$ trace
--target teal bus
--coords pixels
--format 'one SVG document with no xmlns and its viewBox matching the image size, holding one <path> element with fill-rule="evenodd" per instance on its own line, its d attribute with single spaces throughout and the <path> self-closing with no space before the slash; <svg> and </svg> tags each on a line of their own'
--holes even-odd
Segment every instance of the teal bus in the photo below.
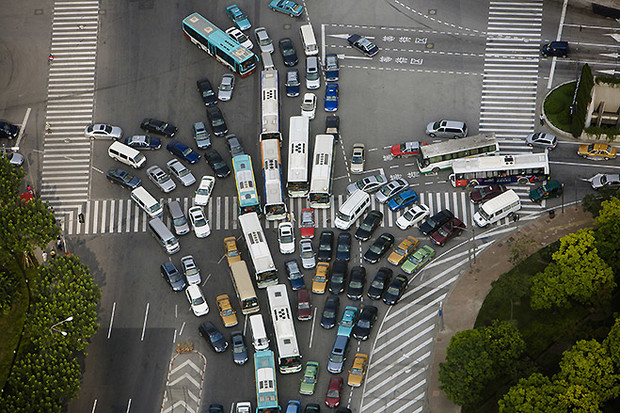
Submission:
<svg viewBox="0 0 620 413">
<path fill-rule="evenodd" d="M 182 23 L 182 28 L 186 37 L 198 47 L 206 52 L 233 71 L 237 73 L 242 77 L 248 76 L 255 71 L 258 61 L 258 59 L 256 55 L 241 45 L 212 23 L 196 12 L 185 18 Z"/>
<path fill-rule="evenodd" d="M 255 352 L 254 357 L 257 406 L 256 413 L 278 412 L 281 410 L 278 401 L 274 353 L 269 350 Z"/>
<path fill-rule="evenodd" d="M 233 157 L 232 161 L 239 204 L 239 215 L 254 212 L 262 216 L 262 210 L 257 192 L 255 176 L 253 170 L 251 158 L 249 155 L 244 154 Z"/>
</svg>

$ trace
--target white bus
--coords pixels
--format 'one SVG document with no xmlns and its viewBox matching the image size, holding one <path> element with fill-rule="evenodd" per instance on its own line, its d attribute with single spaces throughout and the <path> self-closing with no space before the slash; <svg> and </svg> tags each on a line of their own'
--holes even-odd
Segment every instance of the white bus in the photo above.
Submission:
<svg viewBox="0 0 620 413">
<path fill-rule="evenodd" d="M 262 122 L 260 140 L 269 139 L 278 139 L 278 142 L 281 143 L 281 136 L 279 120 L 279 104 L 278 81 L 278 72 L 274 69 L 261 71 L 261 118 Z"/>
<path fill-rule="evenodd" d="M 420 148 L 420 154 L 418 158 L 418 166 L 421 173 L 437 172 L 441 169 L 446 169 L 451 167 L 454 160 L 467 157 L 472 157 L 497 154 L 499 151 L 499 143 L 493 132 L 488 134 L 483 134 L 457 139 L 453 139 L 429 145 L 422 145 Z"/>
<path fill-rule="evenodd" d="M 288 298 L 286 285 L 282 284 L 267 287 L 267 293 L 276 340 L 277 354 L 279 369 L 282 374 L 287 374 L 301 371 L 302 367 L 301 356 L 299 351 L 292 313 Z"/>
<path fill-rule="evenodd" d="M 237 261 L 230 264 L 230 273 L 232 282 L 243 313 L 244 314 L 250 314 L 258 312 L 260 308 L 256 293 L 245 261 Z"/>
<path fill-rule="evenodd" d="M 265 204 L 264 211 L 266 219 L 270 221 L 280 220 L 285 218 L 287 214 L 287 207 L 285 202 L 284 191 L 282 180 L 282 171 L 280 153 L 280 141 L 276 139 L 263 139 L 261 142 L 261 151 L 263 166 L 263 177 L 265 197 L 264 196 Z"/>
<path fill-rule="evenodd" d="M 290 116 L 289 137 L 288 165 L 287 188 L 288 196 L 292 198 L 298 198 L 307 196 L 309 189 L 308 177 L 309 137 L 309 118 L 305 116 Z"/>
<path fill-rule="evenodd" d="M 312 161 L 312 168 L 310 186 L 308 197 L 311 208 L 330 208 L 333 165 L 334 163 L 333 157 L 334 153 L 335 139 L 333 135 L 324 134 L 320 134 L 316 136 Z"/>
<path fill-rule="evenodd" d="M 263 231 L 257 213 L 251 212 L 238 217 L 250 255 L 254 267 L 258 288 L 264 288 L 270 285 L 277 284 L 278 280 L 277 274 L 277 270 L 275 266 Z"/>
</svg>

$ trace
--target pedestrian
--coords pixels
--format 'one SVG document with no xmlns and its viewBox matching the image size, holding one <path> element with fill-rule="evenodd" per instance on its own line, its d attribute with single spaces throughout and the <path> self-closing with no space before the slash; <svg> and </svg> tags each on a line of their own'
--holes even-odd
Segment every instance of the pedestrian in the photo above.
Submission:
<svg viewBox="0 0 620 413">
<path fill-rule="evenodd" d="M 27 185 L 27 191 L 31 193 L 31 194 L 33 193 L 32 189 L 30 185 Z"/>
<path fill-rule="evenodd" d="M 543 126 L 545 122 L 545 117 L 543 113 L 541 113 L 539 117 L 540 122 L 540 126 Z"/>
<path fill-rule="evenodd" d="M 50 54 L 48 58 L 48 63 L 52 64 L 51 63 L 53 62 L 54 58 L 53 54 Z"/>
</svg>

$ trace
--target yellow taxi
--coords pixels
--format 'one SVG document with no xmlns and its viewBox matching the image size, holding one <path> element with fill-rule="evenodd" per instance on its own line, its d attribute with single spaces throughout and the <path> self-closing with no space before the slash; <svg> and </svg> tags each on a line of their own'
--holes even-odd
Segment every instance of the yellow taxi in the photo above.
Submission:
<svg viewBox="0 0 620 413">
<path fill-rule="evenodd" d="M 607 144 L 586 144 L 584 145 L 580 145 L 578 149 L 578 155 L 588 159 L 597 160 L 602 160 L 615 159 L 617 154 L 617 148 Z"/>
<path fill-rule="evenodd" d="M 348 381 L 348 385 L 352 387 L 360 387 L 362 383 L 367 368 L 368 362 L 368 355 L 361 353 L 357 353 L 354 359 L 352 368 L 349 372 Z"/>
<path fill-rule="evenodd" d="M 395 247 L 391 253 L 388 258 L 388 262 L 393 265 L 397 266 L 403 263 L 406 259 L 415 249 L 419 242 L 415 237 L 411 236 L 407 236 L 404 240 Z"/>
<path fill-rule="evenodd" d="M 241 257 L 237 247 L 236 240 L 235 236 L 232 236 L 224 238 L 225 252 L 226 257 L 229 265 L 235 262 L 241 261 Z"/>
<path fill-rule="evenodd" d="M 329 268 L 329 263 L 323 262 L 319 262 L 316 266 L 316 270 L 315 274 L 313 278 L 312 287 L 312 292 L 316 294 L 324 294 L 325 292 L 328 278 Z"/>
<path fill-rule="evenodd" d="M 216 297 L 217 305 L 219 309 L 219 312 L 225 327 L 232 327 L 237 325 L 238 323 L 235 310 L 233 309 L 229 298 L 227 294 L 223 294 Z"/>
</svg>

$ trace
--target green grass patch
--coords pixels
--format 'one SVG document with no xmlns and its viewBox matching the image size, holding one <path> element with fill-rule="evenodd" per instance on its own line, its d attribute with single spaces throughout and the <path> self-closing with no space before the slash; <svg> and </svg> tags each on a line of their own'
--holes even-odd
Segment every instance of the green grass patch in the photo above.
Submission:
<svg viewBox="0 0 620 413">
<path fill-rule="evenodd" d="M 561 86 L 551 92 L 544 102 L 544 107 L 547 121 L 563 131 L 570 133 L 571 124 L 570 111 L 570 107 L 575 92 L 576 82 L 572 82 Z"/>
</svg>

